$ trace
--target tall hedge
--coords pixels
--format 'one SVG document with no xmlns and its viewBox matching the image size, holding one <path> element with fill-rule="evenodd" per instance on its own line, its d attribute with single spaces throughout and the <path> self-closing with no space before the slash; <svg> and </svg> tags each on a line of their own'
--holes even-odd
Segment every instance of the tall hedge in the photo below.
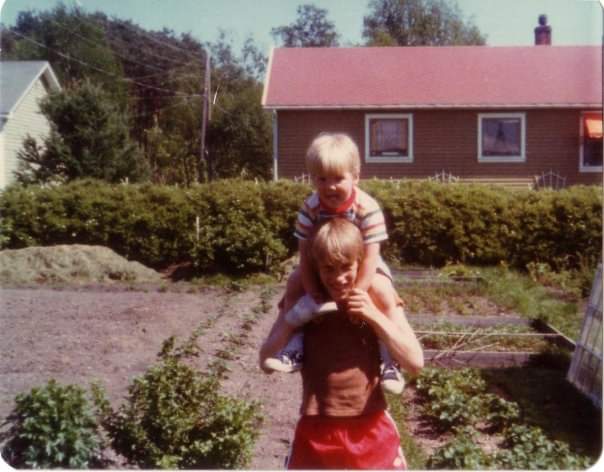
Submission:
<svg viewBox="0 0 604 472">
<path fill-rule="evenodd" d="M 293 253 L 296 246 L 292 231 L 298 207 L 311 189 L 306 185 L 291 182 L 261 183 L 239 180 L 224 180 L 188 188 L 146 185 L 112 185 L 89 180 L 56 187 L 11 187 L 0 195 L 0 244 L 2 248 L 21 248 L 26 246 L 77 243 L 106 245 L 122 255 L 153 267 L 160 267 L 176 262 L 193 261 L 200 272 L 216 270 L 236 272 L 267 270 Z M 575 186 L 561 191 L 513 191 L 474 184 L 443 184 L 428 182 L 405 182 L 400 184 L 375 180 L 362 182 L 362 187 L 379 201 L 385 212 L 390 238 L 384 246 L 385 253 L 404 262 L 438 265 L 451 261 L 473 264 L 491 264 L 503 261 L 520 268 L 533 261 L 546 262 L 556 268 L 571 267 L 601 259 L 602 233 L 602 193 L 600 187 Z"/>
</svg>

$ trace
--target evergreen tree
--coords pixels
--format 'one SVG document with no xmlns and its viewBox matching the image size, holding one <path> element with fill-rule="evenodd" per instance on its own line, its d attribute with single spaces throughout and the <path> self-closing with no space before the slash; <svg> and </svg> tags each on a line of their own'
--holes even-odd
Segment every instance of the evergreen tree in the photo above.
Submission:
<svg viewBox="0 0 604 472">
<path fill-rule="evenodd" d="M 41 147 L 33 138 L 27 139 L 24 147 L 18 154 L 21 166 L 17 174 L 18 180 L 24 183 L 38 183 L 52 181 L 70 181 L 75 179 L 88 177 L 100 179 L 115 183 L 125 179 L 132 181 L 144 180 L 148 173 L 148 168 L 137 147 L 129 137 L 125 117 L 100 87 L 87 80 L 74 87 L 52 94 L 41 102 L 41 110 L 51 124 L 51 131 Z"/>
</svg>

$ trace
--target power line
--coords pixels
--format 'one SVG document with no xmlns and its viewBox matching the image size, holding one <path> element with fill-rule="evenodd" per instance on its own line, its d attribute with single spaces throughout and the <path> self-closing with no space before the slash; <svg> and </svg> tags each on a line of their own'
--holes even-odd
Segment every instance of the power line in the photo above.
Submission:
<svg viewBox="0 0 604 472">
<path fill-rule="evenodd" d="M 50 20 L 60 28 L 72 35 L 73 35 L 81 39 L 94 46 L 99 46 L 98 43 L 82 35 L 81 35 L 70 29 L 64 24 L 56 20 Z M 113 54 L 127 61 L 146 67 L 159 71 L 163 70 L 149 64 L 142 63 L 122 55 L 118 53 L 111 49 Z"/>
<path fill-rule="evenodd" d="M 142 76 L 128 77 L 131 79 L 140 79 L 152 77 L 163 74 L 167 74 L 169 71 L 159 68 L 155 66 L 134 60 L 117 52 L 112 48 L 110 48 L 113 54 L 129 62 L 153 69 L 159 72 Z M 70 34 L 75 36 L 85 41 L 94 46 L 99 46 L 98 43 L 76 32 L 69 28 L 63 23 L 55 19 L 51 21 Z M 188 75 L 182 75 L 171 79 L 167 77 L 167 80 L 175 80 L 181 77 L 193 76 L 193 73 Z M 191 64 L 178 63 L 180 68 L 189 67 Z M 148 54 L 149 56 L 164 59 L 160 56 L 156 56 L 152 54 Z"/>
<path fill-rule="evenodd" d="M 178 98 L 186 101 L 182 102 L 176 103 L 158 108 L 154 110 L 150 113 L 142 113 L 135 115 L 128 115 L 128 119 L 147 117 L 152 116 L 158 113 L 159 112 L 179 106 L 184 105 L 191 105 L 191 103 L 187 103 L 189 98 L 190 97 L 176 97 Z"/>
<path fill-rule="evenodd" d="M 203 65 L 203 64 L 199 58 L 193 55 L 188 50 L 176 46 L 167 42 L 161 41 L 145 30 L 145 29 L 138 26 L 131 26 L 127 20 L 121 20 L 120 24 L 131 31 L 141 34 L 145 36 L 149 39 L 157 44 L 163 45 L 188 56 L 190 60 L 198 62 L 198 64 Z M 170 58 L 163 57 L 164 60 L 172 61 L 181 64 L 183 63 L 174 60 Z M 82 10 L 81 7 L 74 2 L 76 10 Z M 90 23 L 87 19 L 81 18 L 85 22 Z"/>
<path fill-rule="evenodd" d="M 185 55 L 191 60 L 195 61 L 202 65 L 202 63 L 199 58 L 191 54 L 188 50 L 181 48 L 169 43 L 156 39 L 152 34 L 141 28 L 137 28 L 137 30 L 135 30 L 131 27 L 130 27 L 128 23 L 124 22 L 123 24 L 132 31 L 136 31 L 137 33 L 141 33 L 149 39 L 157 44 L 162 45 L 168 47 Z"/>
<path fill-rule="evenodd" d="M 140 86 L 141 87 L 164 92 L 169 92 L 177 96 L 193 96 L 195 95 L 181 94 L 172 90 L 157 87 L 142 83 L 129 78 L 123 78 L 92 65 L 72 56 L 62 53 L 39 42 L 16 31 L 11 31 L 11 32 L 24 39 L 40 47 L 47 49 L 64 58 L 78 63 L 121 81 L 132 83 Z"/>
<path fill-rule="evenodd" d="M 178 66 L 186 66 L 190 64 L 165 56 L 160 55 L 156 54 L 158 53 L 152 54 L 148 52 L 146 50 L 144 54 L 152 57 L 175 64 Z M 124 42 L 112 37 L 108 37 L 108 41 L 116 43 L 120 43 L 123 47 Z M 189 57 L 192 62 L 199 65 L 203 65 L 198 59 L 193 59 Z M 137 34 L 141 34 L 143 30 L 141 32 L 137 32 Z"/>
<path fill-rule="evenodd" d="M 167 74 L 181 68 L 189 67 L 191 65 L 184 65 L 172 68 L 168 70 L 162 70 L 161 72 L 140 76 L 129 77 L 132 79 L 143 79 L 153 77 L 164 74 Z M 165 78 L 168 80 L 175 80 L 186 77 L 197 77 L 198 74 L 181 74 L 172 78 Z"/>
<path fill-rule="evenodd" d="M 181 95 L 164 95 L 151 97 L 147 96 L 129 95 L 128 94 L 129 99 L 134 100 L 149 100 L 151 99 L 156 100 L 160 100 L 176 98 L 197 98 L 201 96 L 200 94 L 185 94 Z"/>
</svg>

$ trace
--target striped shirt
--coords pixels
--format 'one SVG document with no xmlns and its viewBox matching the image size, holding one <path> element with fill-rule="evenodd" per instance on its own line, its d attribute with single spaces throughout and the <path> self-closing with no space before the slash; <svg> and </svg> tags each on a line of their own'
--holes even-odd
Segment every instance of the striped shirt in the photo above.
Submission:
<svg viewBox="0 0 604 472">
<path fill-rule="evenodd" d="M 301 240 L 307 240 L 310 236 L 314 227 L 326 220 L 335 217 L 343 217 L 354 223 L 361 231 L 363 238 L 364 244 L 378 243 L 388 239 L 384 216 L 379 204 L 369 195 L 357 187 L 354 187 L 354 194 L 349 205 L 335 213 L 322 206 L 317 192 L 313 192 L 304 202 L 298 213 L 294 235 Z"/>
</svg>

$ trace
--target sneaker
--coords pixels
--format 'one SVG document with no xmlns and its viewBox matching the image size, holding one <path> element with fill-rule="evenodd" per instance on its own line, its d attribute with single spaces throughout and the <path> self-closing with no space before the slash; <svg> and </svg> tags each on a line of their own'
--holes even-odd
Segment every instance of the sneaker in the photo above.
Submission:
<svg viewBox="0 0 604 472">
<path fill-rule="evenodd" d="M 396 365 L 392 363 L 382 366 L 381 380 L 380 382 L 384 390 L 397 395 L 401 394 L 403 390 L 405 385 L 405 381 Z"/>
<path fill-rule="evenodd" d="M 321 315 L 329 313 L 338 311 L 338 307 L 336 303 L 333 301 L 323 303 L 316 308 L 315 313 L 317 315 Z"/>
<path fill-rule="evenodd" d="M 292 373 L 300 370 L 302 366 L 302 359 L 303 357 L 301 353 L 297 351 L 282 351 L 275 357 L 269 357 L 264 362 L 264 367 L 276 371 L 286 373 Z"/>
</svg>

